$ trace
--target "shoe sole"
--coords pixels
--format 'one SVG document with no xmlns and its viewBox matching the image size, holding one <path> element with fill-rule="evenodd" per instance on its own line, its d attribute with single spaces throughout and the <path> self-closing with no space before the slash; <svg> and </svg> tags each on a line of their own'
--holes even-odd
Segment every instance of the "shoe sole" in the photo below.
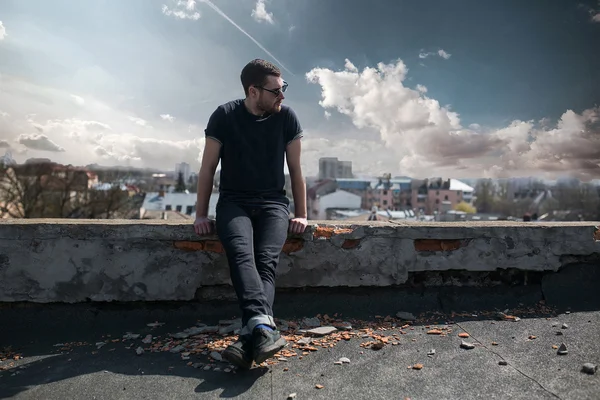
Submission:
<svg viewBox="0 0 600 400">
<path fill-rule="evenodd" d="M 287 341 L 283 338 L 279 338 L 273 345 L 267 346 L 259 352 L 256 352 L 257 354 L 254 361 L 258 364 L 260 364 L 273 356 L 287 345 Z"/>
<path fill-rule="evenodd" d="M 252 365 L 252 361 L 246 361 L 242 355 L 234 351 L 228 351 L 226 350 L 221 353 L 222 358 L 227 361 L 236 366 L 243 369 L 251 369 Z"/>
</svg>

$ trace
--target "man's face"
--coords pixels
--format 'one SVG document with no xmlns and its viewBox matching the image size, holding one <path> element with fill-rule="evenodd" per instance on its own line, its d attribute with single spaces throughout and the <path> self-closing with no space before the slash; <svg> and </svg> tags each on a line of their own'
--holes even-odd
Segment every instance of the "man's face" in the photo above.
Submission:
<svg viewBox="0 0 600 400">
<path fill-rule="evenodd" d="M 257 101 L 257 106 L 262 110 L 268 113 L 275 113 L 280 111 L 282 102 L 285 98 L 283 92 L 286 86 L 285 83 L 281 77 L 269 76 L 266 81 L 261 90 L 259 88 L 259 95 Z"/>
</svg>

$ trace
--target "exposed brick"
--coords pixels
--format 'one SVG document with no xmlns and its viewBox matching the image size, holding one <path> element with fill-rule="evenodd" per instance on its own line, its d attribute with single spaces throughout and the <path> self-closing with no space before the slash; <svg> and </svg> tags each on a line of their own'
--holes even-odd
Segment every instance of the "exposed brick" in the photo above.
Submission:
<svg viewBox="0 0 600 400">
<path fill-rule="evenodd" d="M 304 240 L 298 239 L 288 239 L 284 245 L 284 246 L 282 251 L 287 254 L 288 254 L 299 251 L 303 248 L 304 244 Z"/>
<path fill-rule="evenodd" d="M 418 239 L 414 241 L 415 251 L 451 251 L 459 249 L 465 245 L 461 240 L 447 240 L 425 239 Z"/>
<path fill-rule="evenodd" d="M 322 227 L 317 227 L 314 232 L 312 236 L 317 237 L 331 238 L 333 235 L 344 234 L 352 233 L 354 229 L 344 228 Z"/>
<path fill-rule="evenodd" d="M 343 250 L 344 249 L 353 249 L 357 247 L 360 243 L 360 239 L 345 239 L 342 245 Z"/>
<path fill-rule="evenodd" d="M 216 240 L 207 240 L 205 241 L 204 242 L 204 250 L 207 251 L 217 253 L 224 253 L 224 249 L 220 241 Z"/>
<path fill-rule="evenodd" d="M 186 251 L 206 251 L 218 253 L 225 253 L 221 243 L 216 240 L 206 240 L 204 241 L 178 241 L 174 242 L 174 246 L 178 249 Z"/>
</svg>

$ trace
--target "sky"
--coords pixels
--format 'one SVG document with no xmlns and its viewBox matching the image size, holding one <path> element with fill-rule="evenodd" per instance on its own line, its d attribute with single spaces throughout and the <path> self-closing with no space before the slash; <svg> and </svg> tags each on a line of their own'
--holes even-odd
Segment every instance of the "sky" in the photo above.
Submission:
<svg viewBox="0 0 600 400">
<path fill-rule="evenodd" d="M 289 0 L 93 0 L 1 0 L 0 5 L 0 153 L 9 149 L 17 161 L 44 157 L 63 164 L 147 167 L 170 170 L 182 160 L 198 170 L 204 143 L 204 129 L 211 113 L 222 103 L 245 96 L 238 76 L 247 61 L 264 57 L 280 67 L 289 86 L 285 102 L 295 110 L 304 129 L 302 162 L 305 176 L 316 175 L 320 156 L 352 161 L 354 174 L 458 178 L 530 176 L 552 179 L 571 175 L 584 181 L 600 178 L 600 1 L 531 1 L 509 0 L 501 2 L 426 0 L 421 1 Z"/>
</svg>

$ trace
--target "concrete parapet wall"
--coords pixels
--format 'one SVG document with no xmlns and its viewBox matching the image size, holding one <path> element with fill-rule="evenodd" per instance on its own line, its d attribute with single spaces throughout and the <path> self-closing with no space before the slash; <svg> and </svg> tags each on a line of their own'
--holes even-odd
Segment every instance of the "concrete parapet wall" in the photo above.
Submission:
<svg viewBox="0 0 600 400">
<path fill-rule="evenodd" d="M 0 302 L 30 301 L 35 302 L 136 301 L 192 300 L 200 289 L 230 284 L 228 266 L 221 244 L 216 237 L 198 237 L 189 222 L 97 220 L 9 220 L 0 222 Z M 392 286 L 406 283 L 411 273 L 431 271 L 493 271 L 511 269 L 527 271 L 557 271 L 567 264 L 583 262 L 600 269 L 600 230 L 596 223 L 515 223 L 506 222 L 454 223 L 367 223 L 351 224 L 311 221 L 311 225 L 302 236 L 289 237 L 281 255 L 277 284 L 279 288 L 320 287 Z"/>
</svg>

